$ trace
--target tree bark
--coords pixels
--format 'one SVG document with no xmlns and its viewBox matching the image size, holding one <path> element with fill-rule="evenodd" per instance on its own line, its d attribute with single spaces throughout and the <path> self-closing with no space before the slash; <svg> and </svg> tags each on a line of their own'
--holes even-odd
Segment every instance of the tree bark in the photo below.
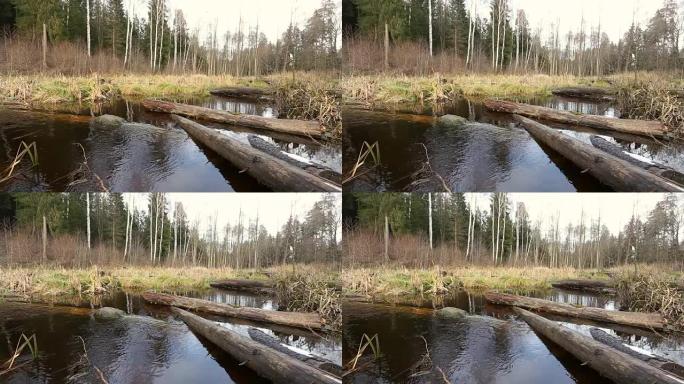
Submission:
<svg viewBox="0 0 684 384">
<path fill-rule="evenodd" d="M 581 169 L 586 171 L 598 180 L 620 192 L 680 192 L 684 189 L 665 179 L 652 174 L 625 161 L 605 153 L 587 144 L 551 128 L 521 116 L 515 115 L 514 118 L 527 129 L 529 133 L 539 141 L 548 146 L 572 162 Z"/>
<path fill-rule="evenodd" d="M 516 114 L 531 118 L 566 124 L 574 126 L 582 126 L 602 130 L 618 132 L 650 137 L 665 138 L 668 136 L 668 130 L 666 126 L 658 121 L 618 119 L 601 116 L 589 115 L 579 115 L 566 111 L 562 111 L 544 107 L 506 101 L 492 100 L 487 100 L 483 103 L 487 109 L 491 111 Z"/>
<path fill-rule="evenodd" d="M 173 312 L 185 322 L 190 329 L 206 338 L 232 356 L 235 360 L 240 362 L 260 375 L 273 382 L 286 384 L 341 383 L 342 381 L 326 372 L 312 367 L 303 362 L 270 348 L 203 318 L 178 308 L 173 308 Z"/>
<path fill-rule="evenodd" d="M 91 37 L 90 16 L 90 0 L 86 0 L 86 6 L 87 34 L 87 49 L 88 57 L 91 57 Z"/>
<path fill-rule="evenodd" d="M 42 218 L 43 225 L 42 226 L 42 246 L 43 244 L 42 253 L 42 258 L 43 262 L 47 262 L 47 224 L 45 215 L 43 215 Z"/>
<path fill-rule="evenodd" d="M 283 312 L 246 307 L 236 307 L 228 304 L 216 303 L 210 301 L 158 293 L 146 292 L 142 296 L 145 301 L 152 304 L 172 306 L 216 315 L 245 319 L 259 322 L 283 325 L 298 328 L 318 330 L 322 330 L 326 327 L 322 318 L 316 313 Z"/>
<path fill-rule="evenodd" d="M 629 355 L 611 348 L 599 342 L 547 319 L 520 308 L 515 308 L 514 311 L 536 332 L 542 335 L 567 351 L 580 361 L 594 369 L 602 375 L 618 383 L 683 383 L 683 381 L 667 373 Z"/>
<path fill-rule="evenodd" d="M 90 209 L 90 202 L 89 193 L 86 193 L 87 203 L 87 246 L 89 250 L 91 247 L 91 230 Z"/>
<path fill-rule="evenodd" d="M 485 293 L 485 299 L 489 302 L 495 304 L 513 306 L 561 316 L 581 318 L 600 322 L 620 324 L 641 328 L 661 330 L 668 330 L 667 322 L 659 313 L 644 313 L 607 310 L 601 308 L 585 307 L 577 307 L 569 304 L 552 302 L 548 300 L 491 292 Z"/>
<path fill-rule="evenodd" d="M 43 69 L 47 69 L 47 30 L 46 25 L 44 22 L 42 26 L 43 26 L 42 44 L 43 56 L 42 55 L 43 64 L 42 62 Z"/>
</svg>

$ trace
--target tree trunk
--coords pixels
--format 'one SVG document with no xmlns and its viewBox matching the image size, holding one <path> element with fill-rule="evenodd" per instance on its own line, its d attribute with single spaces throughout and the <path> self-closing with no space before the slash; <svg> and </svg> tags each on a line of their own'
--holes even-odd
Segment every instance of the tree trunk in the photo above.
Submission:
<svg viewBox="0 0 684 384">
<path fill-rule="evenodd" d="M 237 291 L 248 291 L 258 293 L 262 293 L 273 294 L 274 282 L 242 279 L 229 279 L 227 280 L 223 280 L 210 283 L 210 287 L 221 289 Z"/>
<path fill-rule="evenodd" d="M 683 383 L 683 381 L 667 373 L 631 356 L 616 350 L 577 332 L 520 308 L 515 308 L 514 311 L 536 332 L 542 335 L 567 351 L 584 364 L 588 365 L 602 375 L 618 383 Z"/>
<path fill-rule="evenodd" d="M 384 66 L 385 70 L 389 70 L 389 35 L 388 24 L 386 21 L 384 24 L 385 29 L 384 44 Z"/>
<path fill-rule="evenodd" d="M 91 36 L 90 15 L 90 0 L 86 0 L 86 8 L 87 32 L 87 49 L 88 57 L 91 57 Z"/>
<path fill-rule="evenodd" d="M 586 319 L 601 322 L 627 325 L 639 328 L 662 330 L 668 330 L 667 322 L 659 313 L 643 313 L 606 310 L 601 308 L 585 307 L 576 307 L 569 304 L 552 302 L 547 300 L 492 292 L 487 292 L 484 296 L 489 303 L 519 307 L 533 310 L 539 312 L 568 317 L 572 317 Z"/>
<path fill-rule="evenodd" d="M 581 169 L 586 171 L 598 180 L 620 192 L 672 192 L 683 191 L 684 189 L 665 179 L 652 174 L 625 161 L 603 152 L 586 143 L 546 126 L 521 116 L 513 117 L 526 128 L 534 138 L 548 146 L 572 162 Z"/>
<path fill-rule="evenodd" d="M 432 194 L 428 192 L 429 204 L 429 239 L 430 249 L 433 249 L 433 233 L 432 206 Z"/>
<path fill-rule="evenodd" d="M 385 222 L 384 231 L 385 249 L 384 254 L 385 252 L 385 260 L 389 262 L 389 224 L 387 215 L 384 216 Z"/>
<path fill-rule="evenodd" d="M 328 373 L 310 366 L 303 362 L 263 345 L 215 323 L 178 308 L 173 308 L 174 314 L 178 316 L 195 332 L 201 335 L 223 350 L 259 375 L 276 383 L 288 384 L 341 383 L 342 381 Z"/>
<path fill-rule="evenodd" d="M 429 0 L 428 3 L 429 13 L 428 11 L 429 25 L 429 49 L 430 55 L 432 58 L 433 54 L 433 31 L 432 4 L 432 0 Z"/>
<path fill-rule="evenodd" d="M 43 221 L 42 232 L 42 246 L 43 244 L 42 253 L 42 259 L 44 263 L 47 261 L 47 226 L 46 217 L 44 214 L 42 217 Z"/>
<path fill-rule="evenodd" d="M 573 98 L 584 99 L 598 101 L 611 101 L 615 100 L 615 92 L 605 89 L 601 88 L 589 87 L 567 87 L 553 90 L 552 92 L 554 95 Z"/>
<path fill-rule="evenodd" d="M 613 284 L 608 282 L 596 280 L 582 280 L 576 279 L 574 280 L 563 280 L 555 282 L 551 284 L 553 287 L 566 290 L 570 290 L 594 293 L 605 294 L 616 294 L 615 288 Z"/>
<path fill-rule="evenodd" d="M 47 24 L 43 23 L 42 45 L 42 54 L 43 52 L 42 59 L 42 63 L 43 69 L 47 69 L 47 30 L 46 25 Z"/>
<path fill-rule="evenodd" d="M 244 99 L 248 99 L 260 101 L 269 101 L 273 99 L 273 93 L 270 89 L 265 89 L 245 87 L 225 87 L 212 90 L 209 91 L 213 95 L 234 98 Z"/>
<path fill-rule="evenodd" d="M 198 299 L 184 297 L 158 293 L 146 292 L 142 296 L 145 301 L 152 304 L 171 306 L 187 309 L 194 311 L 229 317 L 238 318 L 265 323 L 284 325 L 296 328 L 319 330 L 325 330 L 324 320 L 316 313 L 306 313 L 277 311 L 246 307 L 240 307 Z"/>
<path fill-rule="evenodd" d="M 86 193 L 87 203 L 87 245 L 88 249 L 91 249 L 91 230 L 90 209 L 90 204 L 89 193 Z"/>
</svg>

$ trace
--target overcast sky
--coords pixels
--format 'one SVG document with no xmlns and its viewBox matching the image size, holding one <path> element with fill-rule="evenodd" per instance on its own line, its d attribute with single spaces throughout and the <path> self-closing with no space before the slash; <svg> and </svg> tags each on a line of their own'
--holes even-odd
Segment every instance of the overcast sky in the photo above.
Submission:
<svg viewBox="0 0 684 384">
<path fill-rule="evenodd" d="M 586 223 L 596 220 L 600 213 L 601 221 L 614 234 L 622 230 L 634 211 L 644 220 L 657 202 L 666 196 L 662 193 L 509 193 L 509 198 L 513 201 L 512 208 L 516 207 L 518 202 L 524 203 L 532 221 L 542 219 L 543 229 L 547 229 L 551 221 L 551 216 L 560 215 L 559 223 L 561 228 L 565 228 L 568 223 L 578 224 L 583 210 Z M 489 203 L 490 194 L 466 194 L 466 199 L 472 199 L 481 209 L 489 211 Z"/>
<path fill-rule="evenodd" d="M 532 29 L 541 26 L 545 37 L 549 36 L 551 24 L 560 21 L 560 33 L 563 38 L 569 30 L 577 31 L 584 15 L 586 30 L 590 31 L 591 26 L 598 26 L 600 20 L 602 30 L 614 41 L 622 37 L 631 25 L 633 18 L 645 28 L 655 11 L 663 5 L 663 0 L 572 0 L 568 1 L 552 0 L 510 0 L 510 5 L 513 10 L 512 15 L 516 14 L 518 9 L 524 9 Z M 474 1 L 478 4 L 478 13 L 483 17 L 489 18 L 489 0 L 467 0 L 467 4 Z"/>
<path fill-rule="evenodd" d="M 291 211 L 302 220 L 315 203 L 324 196 L 320 193 L 166 193 L 169 202 L 169 215 L 172 216 L 175 202 L 181 202 L 191 223 L 198 219 L 200 220 L 200 231 L 204 231 L 213 225 L 212 219 L 218 215 L 217 228 L 223 228 L 228 223 L 237 225 L 240 208 L 243 213 L 243 224 L 247 223 L 248 219 L 254 219 L 259 213 L 259 223 L 265 227 L 271 234 L 275 234 L 289 218 Z M 124 201 L 133 203 L 137 209 L 147 211 L 148 193 L 125 193 Z M 338 209 L 341 216 L 341 204 L 340 195 L 336 194 Z"/>
<path fill-rule="evenodd" d="M 260 32 L 264 33 L 269 40 L 274 41 L 285 31 L 292 17 L 293 22 L 302 27 L 313 13 L 313 11 L 321 6 L 321 0 L 167 0 L 167 7 L 171 10 L 170 15 L 172 20 L 175 9 L 182 9 L 191 31 L 200 26 L 200 36 L 204 39 L 213 25 L 218 23 L 218 35 L 223 36 L 227 30 L 236 31 L 241 15 L 242 17 L 245 31 L 249 26 L 256 27 L 258 19 Z M 123 0 L 127 7 L 131 1 L 136 14 L 140 17 L 147 18 L 148 0 Z M 341 17 L 341 0 L 336 0 L 338 11 L 338 17 Z"/>
</svg>

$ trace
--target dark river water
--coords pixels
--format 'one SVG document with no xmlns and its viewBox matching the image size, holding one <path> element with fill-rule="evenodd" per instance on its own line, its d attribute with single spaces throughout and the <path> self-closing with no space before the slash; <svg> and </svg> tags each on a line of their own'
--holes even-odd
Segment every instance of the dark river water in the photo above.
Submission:
<svg viewBox="0 0 684 384">
<path fill-rule="evenodd" d="M 148 113 L 136 102 L 117 100 L 107 105 L 96 106 L 94 110 L 82 112 L 98 115 L 107 113 L 125 117 L 128 121 L 152 124 L 157 128 L 124 127 L 115 129 L 92 125 L 86 116 L 74 116 L 0 109 L 0 179 L 4 178 L 22 142 L 36 144 L 39 162 L 35 168 L 27 156 L 16 168 L 10 179 L 0 184 L 1 191 L 93 191 L 102 190 L 98 177 L 102 179 L 106 188 L 115 192 L 173 191 L 193 192 L 268 191 L 266 187 L 190 137 L 164 114 Z M 259 136 L 289 153 L 327 166 L 341 172 L 342 164 L 340 149 L 289 136 L 275 134 L 271 137 Z M 195 100 L 177 100 L 186 103 L 221 110 L 272 117 L 278 113 L 267 105 L 215 97 Z M 220 132 L 246 141 L 247 135 L 256 133 L 237 127 L 204 124 L 220 128 Z M 89 171 L 83 166 L 85 150 Z"/>
<path fill-rule="evenodd" d="M 442 317 L 430 308 L 422 308 L 346 302 L 344 306 L 344 348 L 343 359 L 346 364 L 355 357 L 364 334 L 371 336 L 378 335 L 380 350 L 379 358 L 375 359 L 369 348 L 357 364 L 357 371 L 348 376 L 349 383 L 442 383 L 475 384 L 496 383 L 517 384 L 610 383 L 594 371 L 553 343 L 535 334 L 524 321 L 516 319 L 509 307 L 488 305 L 481 295 L 462 292 L 447 299 L 443 305 L 460 308 L 478 316 L 455 320 Z M 669 358 L 680 363 L 684 362 L 683 339 L 670 335 L 666 338 L 636 330 L 621 328 L 614 330 L 598 326 L 611 334 L 620 336 L 625 343 Z M 578 305 L 615 309 L 616 303 L 610 298 L 557 291 L 532 295 L 555 301 Z M 589 336 L 589 329 L 597 325 L 561 323 Z"/>
<path fill-rule="evenodd" d="M 14 365 L 26 364 L 0 377 L 1 383 L 101 383 L 96 366 L 110 384 L 149 383 L 258 383 L 267 382 L 201 337 L 193 333 L 179 320 L 175 320 L 165 307 L 146 305 L 137 295 L 120 293 L 100 301 L 96 305 L 112 306 L 138 316 L 109 321 L 95 320 L 88 309 L 64 307 L 50 308 L 38 305 L 0 303 L 0 363 L 7 361 L 22 333 L 28 336 L 37 335 L 38 357 L 32 361 L 27 349 Z M 281 327 L 269 329 L 257 324 L 214 318 L 221 325 L 246 335 L 249 327 L 255 327 L 304 353 L 311 353 L 341 363 L 341 340 L 327 340 L 302 331 Z M 217 290 L 199 294 L 185 294 L 215 301 L 236 305 L 269 309 L 275 309 L 275 302 L 261 296 L 231 293 Z M 87 360 L 84 356 L 84 346 L 87 351 Z"/>
<path fill-rule="evenodd" d="M 420 172 L 425 166 L 428 156 L 433 173 L 438 173 L 453 192 L 593 192 L 610 191 L 610 189 L 547 147 L 538 143 L 525 130 L 514 125 L 509 115 L 489 112 L 478 102 L 461 99 L 451 104 L 439 106 L 436 110 L 421 110 L 420 113 L 455 114 L 477 123 L 458 128 L 444 127 L 431 118 L 416 119 L 411 110 L 397 114 L 367 111 L 349 107 L 343 110 L 344 130 L 344 169 L 347 176 L 354 167 L 364 142 L 371 144 L 378 142 L 380 150 L 380 165 L 359 173 L 361 176 L 345 184 L 345 191 L 401 191 L 420 192 L 443 191 L 444 187 L 438 178 L 425 176 L 427 172 Z M 682 146 L 667 146 L 645 139 L 630 136 L 602 137 L 634 153 L 665 164 L 680 171 L 684 170 L 684 159 Z M 553 97 L 548 99 L 520 100 L 527 103 L 580 113 L 615 117 L 620 114 L 609 104 L 578 101 Z M 559 125 L 548 124 L 588 143 L 591 135 L 600 133 L 571 131 Z"/>
</svg>

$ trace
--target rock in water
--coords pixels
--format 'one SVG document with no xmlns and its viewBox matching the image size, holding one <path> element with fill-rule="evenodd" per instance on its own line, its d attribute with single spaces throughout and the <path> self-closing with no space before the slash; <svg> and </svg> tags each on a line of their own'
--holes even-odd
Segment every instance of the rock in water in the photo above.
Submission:
<svg viewBox="0 0 684 384">
<path fill-rule="evenodd" d="M 121 310 L 115 308 L 109 307 L 104 307 L 98 309 L 94 312 L 95 318 L 99 320 L 113 320 L 122 318 L 125 316 L 125 312 Z"/>
<path fill-rule="evenodd" d="M 105 127 L 116 128 L 120 127 L 126 120 L 118 116 L 110 115 L 103 115 L 97 117 L 93 120 L 93 124 L 99 125 Z"/>
<path fill-rule="evenodd" d="M 438 122 L 443 125 L 445 126 L 454 127 L 458 127 L 463 125 L 467 123 L 468 121 L 467 119 L 460 116 L 448 114 L 449 115 L 445 115 L 438 118 Z"/>
<path fill-rule="evenodd" d="M 446 307 L 437 311 L 438 315 L 441 316 L 450 318 L 455 319 L 463 319 L 467 317 L 468 315 L 466 311 L 458 308 L 450 307 Z"/>
</svg>

